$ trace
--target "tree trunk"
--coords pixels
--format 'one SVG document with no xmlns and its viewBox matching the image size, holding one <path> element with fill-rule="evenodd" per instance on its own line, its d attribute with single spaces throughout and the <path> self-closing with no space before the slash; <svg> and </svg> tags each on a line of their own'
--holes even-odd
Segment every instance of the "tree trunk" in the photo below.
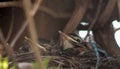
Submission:
<svg viewBox="0 0 120 69">
<path fill-rule="evenodd" d="M 119 56 L 120 54 L 120 49 L 115 41 L 114 34 L 114 29 L 112 25 L 112 23 L 108 23 L 110 24 L 106 23 L 103 27 L 98 28 L 97 30 L 93 30 L 94 37 L 97 43 L 111 55 L 114 56 Z M 98 23 L 98 25 L 99 25 L 99 24 Z"/>
</svg>

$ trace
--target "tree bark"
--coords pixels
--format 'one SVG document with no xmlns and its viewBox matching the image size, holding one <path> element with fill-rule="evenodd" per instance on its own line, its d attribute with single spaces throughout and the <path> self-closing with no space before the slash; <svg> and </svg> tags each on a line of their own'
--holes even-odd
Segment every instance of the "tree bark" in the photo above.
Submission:
<svg viewBox="0 0 120 69">
<path fill-rule="evenodd" d="M 97 43 L 104 49 L 112 56 L 119 56 L 120 54 L 120 49 L 115 41 L 114 34 L 114 29 L 112 25 L 112 23 L 108 23 L 110 24 L 106 23 L 103 27 L 99 27 L 97 30 L 93 30 L 94 37 Z M 98 25 L 99 25 L 99 24 L 98 23 Z"/>
</svg>

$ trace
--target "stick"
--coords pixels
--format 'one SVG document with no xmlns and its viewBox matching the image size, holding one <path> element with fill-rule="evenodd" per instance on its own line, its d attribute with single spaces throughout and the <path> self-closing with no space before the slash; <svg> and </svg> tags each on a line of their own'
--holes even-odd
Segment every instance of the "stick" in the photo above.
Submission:
<svg viewBox="0 0 120 69">
<path fill-rule="evenodd" d="M 71 13 L 63 12 L 57 12 L 47 7 L 43 6 L 39 6 L 41 2 L 41 0 L 39 2 L 39 0 L 33 5 L 33 9 L 31 10 L 31 14 L 34 15 L 35 15 L 35 14 L 37 11 L 38 10 L 47 14 L 55 18 L 70 18 L 71 17 Z M 0 2 L 0 8 L 9 7 L 17 7 L 22 8 L 21 2 L 19 1 L 13 1 L 9 2 Z"/>
<path fill-rule="evenodd" d="M 89 35 L 89 34 L 96 22 L 100 14 L 101 7 L 102 1 L 103 0 L 99 0 L 99 4 L 97 9 L 95 17 L 90 26 L 88 29 L 88 31 L 86 37 L 83 39 L 86 40 Z"/>
<path fill-rule="evenodd" d="M 81 5 L 80 3 L 80 6 L 75 6 L 79 8 L 76 8 L 72 16 L 68 22 L 63 32 L 67 34 L 73 32 L 75 30 L 79 23 L 82 19 L 86 11 L 87 7 L 87 2 L 83 3 L 85 2 L 80 1 Z M 76 1 L 77 1 L 78 0 L 76 0 Z"/>
<path fill-rule="evenodd" d="M 101 15 L 99 19 L 99 25 L 97 26 L 99 29 L 100 25 L 102 27 L 106 24 L 110 17 L 112 12 L 113 11 L 116 4 L 117 0 L 108 0 L 108 3 L 106 7 L 105 8 L 105 9 Z"/>
<path fill-rule="evenodd" d="M 55 18 L 70 18 L 72 16 L 71 13 L 63 12 L 57 12 L 49 8 L 44 6 L 40 6 L 40 8 L 38 10 L 47 14 Z"/>
<path fill-rule="evenodd" d="M 32 15 L 34 15 L 37 11 L 42 2 L 42 0 L 37 0 L 33 6 L 32 12 L 31 10 Z"/>
<path fill-rule="evenodd" d="M 9 30 L 7 36 L 5 40 L 5 42 L 9 42 L 7 41 L 9 40 L 13 30 L 14 17 L 14 8 L 10 9 L 12 10 L 11 13 L 11 20 Z"/>
<path fill-rule="evenodd" d="M 19 1 L 12 1 L 10 2 L 0 2 L 0 8 L 7 7 L 20 7 L 21 5 Z"/>
<path fill-rule="evenodd" d="M 47 51 L 45 47 L 44 47 L 39 44 L 34 44 L 39 48 L 41 49 L 39 50 L 43 50 L 45 53 Z M 31 39 L 25 36 L 25 39 L 30 42 L 31 45 L 33 42 Z"/>
<path fill-rule="evenodd" d="M 28 24 L 26 20 L 21 27 L 16 35 L 10 44 L 11 47 L 14 47 L 15 44 L 23 32 L 27 26 Z"/>
<path fill-rule="evenodd" d="M 10 47 L 5 41 L 5 39 L 1 30 L 0 31 L 0 40 L 2 43 L 8 55 L 9 56 L 13 58 L 15 57 L 14 54 L 14 52 L 12 48 L 10 48 Z"/>
<path fill-rule="evenodd" d="M 23 4 L 24 8 L 23 6 L 25 12 L 28 23 L 29 30 L 31 39 L 33 40 L 33 45 L 32 43 L 33 47 L 32 46 L 34 53 L 35 51 L 35 59 L 36 57 L 38 64 L 39 62 L 40 68 L 40 69 L 44 69 L 44 67 L 42 63 L 42 59 L 38 49 L 36 45 L 34 44 L 37 44 L 37 39 L 38 37 L 36 32 L 34 19 L 33 16 L 32 17 L 30 10 L 31 12 L 31 8 L 32 6 L 30 0 L 23 0 Z"/>
</svg>

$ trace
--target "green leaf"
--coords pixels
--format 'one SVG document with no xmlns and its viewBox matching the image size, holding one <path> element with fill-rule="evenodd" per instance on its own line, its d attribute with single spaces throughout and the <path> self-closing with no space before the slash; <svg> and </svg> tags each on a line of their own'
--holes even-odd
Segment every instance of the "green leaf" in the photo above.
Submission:
<svg viewBox="0 0 120 69">
<path fill-rule="evenodd" d="M 8 58 L 6 57 L 3 61 L 2 65 L 3 63 L 2 67 L 3 65 L 3 69 L 8 69 Z"/>
<path fill-rule="evenodd" d="M 2 56 L 0 54 L 0 69 L 2 69 Z"/>
<path fill-rule="evenodd" d="M 48 63 L 49 65 L 50 58 L 48 57 L 49 58 L 44 58 L 42 62 L 45 68 L 46 69 L 48 68 Z M 34 61 L 36 62 L 33 62 L 33 64 L 35 68 L 36 69 L 40 69 L 38 62 Z"/>
<path fill-rule="evenodd" d="M 60 69 L 60 67 L 55 67 L 52 69 Z"/>
<path fill-rule="evenodd" d="M 42 62 L 45 68 L 46 69 L 48 68 L 49 62 L 51 58 L 49 57 L 45 58 L 44 58 Z"/>
<path fill-rule="evenodd" d="M 17 69 L 17 64 L 13 64 L 11 68 L 12 69 Z"/>
<path fill-rule="evenodd" d="M 36 69 L 40 69 L 39 64 L 35 61 L 34 63 L 33 61 L 34 68 Z"/>
</svg>

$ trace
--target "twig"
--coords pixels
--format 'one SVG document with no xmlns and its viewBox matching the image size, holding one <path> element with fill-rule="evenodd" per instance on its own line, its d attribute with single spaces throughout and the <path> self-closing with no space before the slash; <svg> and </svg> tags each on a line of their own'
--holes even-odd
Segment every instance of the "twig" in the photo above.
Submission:
<svg viewBox="0 0 120 69">
<path fill-rule="evenodd" d="M 15 47 L 14 46 L 16 42 L 19 38 L 27 26 L 28 25 L 27 21 L 25 21 L 16 35 L 12 41 L 10 45 L 11 47 Z"/>
<path fill-rule="evenodd" d="M 78 42 L 70 37 L 64 33 L 60 31 L 59 30 L 60 38 L 60 45 L 65 46 L 63 48 L 64 50 L 69 48 L 73 48 L 74 47 L 70 41 L 72 41 L 76 43 L 78 43 Z"/>
<path fill-rule="evenodd" d="M 40 69 L 44 69 L 44 67 L 42 63 L 42 59 L 39 51 L 36 45 L 34 44 L 37 44 L 37 39 L 38 37 L 36 32 L 34 19 L 33 16 L 32 17 L 30 10 L 31 12 L 31 6 L 32 8 L 31 1 L 29 0 L 23 0 L 23 4 L 24 8 L 23 6 L 26 16 L 27 20 L 29 24 L 28 23 L 29 28 L 30 36 L 33 41 L 33 45 L 32 43 L 33 48 L 32 46 L 34 53 L 35 51 L 35 59 L 36 57 L 38 64 L 39 62 L 40 68 Z"/>
<path fill-rule="evenodd" d="M 72 41 L 76 43 L 80 43 L 78 42 L 64 33 L 61 31 L 59 31 L 60 35 L 61 35 L 65 38 L 70 41 Z"/>
<path fill-rule="evenodd" d="M 80 2 L 80 6 L 76 6 L 75 11 L 74 11 L 72 16 L 65 27 L 64 31 L 63 32 L 67 34 L 73 32 L 75 30 L 79 23 L 82 19 L 85 13 L 87 8 L 88 2 L 84 2 L 83 0 L 80 0 L 79 4 Z M 74 0 L 77 1 L 79 0 Z"/>
<path fill-rule="evenodd" d="M 0 39 L 8 55 L 8 58 L 9 56 L 11 60 L 12 58 L 13 63 L 18 64 L 16 60 L 15 62 L 15 57 L 16 57 L 14 52 L 12 48 L 11 48 L 9 44 L 6 43 L 8 42 L 6 42 L 2 32 L 0 28 Z M 18 65 L 17 66 L 18 68 Z"/>
<path fill-rule="evenodd" d="M 34 16 L 37 11 L 42 2 L 42 0 L 37 0 L 33 6 L 33 8 L 31 12 L 32 16 L 33 14 Z"/>
<path fill-rule="evenodd" d="M 43 6 L 39 6 L 41 2 L 41 0 L 38 0 L 34 5 L 32 11 L 31 9 L 31 14 L 34 15 L 35 15 L 35 14 L 37 11 L 38 10 L 42 12 L 44 12 L 49 15 L 55 18 L 70 18 L 71 17 L 71 13 L 61 12 L 56 12 L 53 10 L 47 7 Z M 20 7 L 21 9 L 22 6 L 20 1 L 13 1 L 9 2 L 0 2 L 0 8 L 7 7 Z"/>
<path fill-rule="evenodd" d="M 19 1 L 11 1 L 9 2 L 0 2 L 0 8 L 7 7 L 20 7 L 21 5 Z"/>
<path fill-rule="evenodd" d="M 0 31 L 0 40 L 2 43 L 8 55 L 13 58 L 15 57 L 14 54 L 14 52 L 12 48 L 10 48 L 10 47 L 5 41 L 5 39 L 1 30 Z"/>
<path fill-rule="evenodd" d="M 61 12 L 57 12 L 49 8 L 44 6 L 40 6 L 39 10 L 42 12 L 44 12 L 49 15 L 55 18 L 70 18 L 71 17 L 71 13 Z"/>
<path fill-rule="evenodd" d="M 9 40 L 12 33 L 14 20 L 14 8 L 10 9 L 12 10 L 11 13 L 11 20 L 9 29 L 8 34 L 5 40 L 5 42 L 9 42 L 7 41 Z"/>
<path fill-rule="evenodd" d="M 27 26 L 28 25 L 27 21 L 25 21 L 12 41 L 11 43 L 11 47 L 14 47 L 15 44 L 21 35 L 22 34 Z M 31 11 L 32 14 L 31 15 L 34 16 L 37 11 L 37 9 L 38 9 L 39 5 L 37 5 L 35 6 L 36 9 L 35 9 L 35 11 Z M 39 2 L 38 4 L 40 4 Z M 18 6 L 19 8 L 20 6 Z M 40 1 L 39 1 L 40 2 Z M 33 8 L 34 9 L 34 8 Z M 33 13 L 32 12 L 33 12 Z"/>
<path fill-rule="evenodd" d="M 45 47 L 42 46 L 37 43 L 38 44 L 34 44 L 42 50 L 45 51 L 47 51 Z M 33 44 L 33 42 L 30 38 L 26 37 L 24 38 L 27 40 L 32 44 Z"/>
<path fill-rule="evenodd" d="M 100 14 L 101 7 L 102 1 L 103 0 L 99 0 L 99 4 L 97 9 L 96 14 L 93 21 L 91 23 L 90 28 L 89 26 L 88 31 L 86 37 L 83 39 L 86 40 L 89 35 L 89 34 L 96 22 Z"/>
<path fill-rule="evenodd" d="M 112 12 L 113 12 L 115 6 L 117 2 L 117 0 L 108 0 L 108 2 L 105 8 L 105 9 L 101 15 L 100 14 L 99 21 L 98 20 L 99 24 L 95 27 L 97 28 L 98 27 L 99 29 L 100 25 L 102 27 L 106 24 L 110 17 Z"/>
</svg>

